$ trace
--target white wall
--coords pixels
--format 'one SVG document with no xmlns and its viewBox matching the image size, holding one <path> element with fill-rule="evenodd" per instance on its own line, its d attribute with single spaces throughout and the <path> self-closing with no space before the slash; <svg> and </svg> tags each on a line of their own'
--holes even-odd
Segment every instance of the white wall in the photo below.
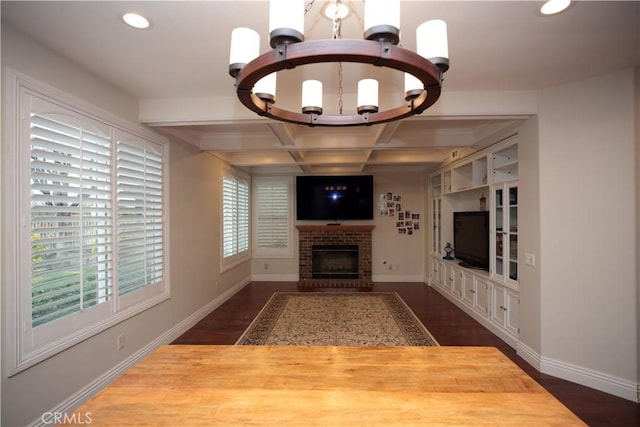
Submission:
<svg viewBox="0 0 640 427">
<path fill-rule="evenodd" d="M 374 194 L 375 200 L 374 211 L 375 228 L 372 233 L 372 274 L 374 282 L 422 282 L 425 278 L 424 273 L 425 269 L 427 221 L 428 216 L 425 210 L 427 190 L 425 184 L 426 180 L 424 172 L 410 170 L 406 172 L 399 172 L 379 173 L 374 175 Z M 380 194 L 385 194 L 389 192 L 400 197 L 401 211 L 409 211 L 413 214 L 419 214 L 420 228 L 411 234 L 399 234 L 396 224 L 398 217 L 383 216 L 378 213 L 377 201 Z"/>
<path fill-rule="evenodd" d="M 190 146 L 173 140 L 170 147 L 170 263 L 171 299 L 111 328 L 36 365 L 10 378 L 7 377 L 5 363 L 2 367 L 2 426 L 25 425 L 39 420 L 43 412 L 59 409 L 80 399 L 78 392 L 89 393 L 96 380 L 102 380 L 104 375 L 111 373 L 162 340 L 168 340 L 190 326 L 189 322 L 195 322 L 194 314 L 203 315 L 226 297 L 225 291 L 232 291 L 247 283 L 250 277 L 249 262 L 222 274 L 220 272 L 220 195 L 222 162 L 210 155 L 196 151 Z M 4 78 L 8 67 L 44 82 L 96 106 L 131 121 L 136 120 L 137 102 L 118 89 L 59 57 L 3 25 L 2 30 L 2 74 Z M 126 349 L 117 350 L 117 336 L 124 333 L 126 337 Z M 7 334 L 2 334 L 2 354 L 8 354 Z M 5 296 L 6 286 L 13 286 L 2 278 L 3 304 L 8 304 Z M 6 97 L 2 96 L 3 114 L 7 108 Z M 2 272 L 7 270 L 6 260 L 3 255 Z M 2 176 L 3 185 L 14 178 Z M 2 306 L 2 314 L 6 317 L 6 306 Z M 13 144 L 9 139 L 2 144 Z"/>
<path fill-rule="evenodd" d="M 540 343 L 541 304 L 540 295 L 540 262 L 541 258 L 540 239 L 540 209 L 538 135 L 538 117 L 532 117 L 519 126 L 518 133 L 518 189 L 518 246 L 519 258 L 523 259 L 525 253 L 534 255 L 536 261 L 534 266 L 529 266 L 520 261 L 518 274 L 520 297 L 521 302 L 518 310 L 520 331 L 520 345 L 526 346 L 526 350 L 539 355 L 541 350 Z M 538 368 L 539 364 L 533 363 Z"/>
<path fill-rule="evenodd" d="M 640 67 L 635 69 L 635 98 L 636 100 L 635 111 L 636 155 L 636 173 L 635 177 L 636 187 L 636 224 L 640 224 Z M 636 283 L 637 281 L 636 294 L 637 309 L 636 316 L 636 325 L 640 325 L 640 262 L 636 262 Z M 637 359 L 638 382 L 640 383 L 640 326 L 637 327 L 637 353 L 639 356 Z M 640 258 L 640 226 L 636 227 L 636 250 Z M 638 401 L 640 401 L 640 384 L 638 387 Z"/>
<path fill-rule="evenodd" d="M 539 111 L 539 139 L 541 238 L 540 260 L 541 312 L 541 350 L 543 370 L 566 377 L 572 368 L 579 370 L 573 381 L 604 386 L 616 383 L 633 395 L 638 381 L 638 280 L 636 266 L 638 262 L 636 200 L 638 184 L 635 173 L 637 134 L 635 75 L 633 69 L 541 91 Z"/>
</svg>

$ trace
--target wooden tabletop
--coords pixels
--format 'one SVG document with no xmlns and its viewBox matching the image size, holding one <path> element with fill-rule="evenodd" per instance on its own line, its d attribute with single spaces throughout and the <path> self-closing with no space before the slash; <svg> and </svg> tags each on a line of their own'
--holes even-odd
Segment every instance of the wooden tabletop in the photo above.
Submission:
<svg viewBox="0 0 640 427">
<path fill-rule="evenodd" d="M 152 426 L 235 425 L 418 425 L 481 426 L 490 425 L 513 426 L 584 426 L 578 418 L 497 349 L 489 347 L 346 347 L 270 346 L 194 346 L 172 345 L 161 347 L 74 412 L 77 420 L 91 419 L 91 426 L 148 425 Z"/>
</svg>

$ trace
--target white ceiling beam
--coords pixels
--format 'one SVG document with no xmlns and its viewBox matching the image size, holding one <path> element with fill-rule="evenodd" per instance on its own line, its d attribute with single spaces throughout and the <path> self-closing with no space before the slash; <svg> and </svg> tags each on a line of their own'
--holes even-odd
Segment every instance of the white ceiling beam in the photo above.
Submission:
<svg viewBox="0 0 640 427">
<path fill-rule="evenodd" d="M 284 123 L 278 122 L 273 122 L 268 124 L 268 126 L 284 147 L 289 147 L 295 145 L 295 130 L 291 126 Z"/>
<path fill-rule="evenodd" d="M 288 151 L 289 155 L 300 168 L 302 172 L 309 173 L 307 172 L 311 172 L 305 163 L 305 160 L 302 154 L 298 151 Z"/>
<path fill-rule="evenodd" d="M 215 124 L 244 122 L 251 123 L 269 123 L 268 119 L 258 118 L 256 114 L 246 108 L 233 96 L 215 97 L 144 99 L 139 100 L 139 119 L 142 123 L 153 125 Z M 537 114 L 537 91 L 448 91 L 431 107 L 420 116 L 433 118 L 454 117 L 458 118 L 527 115 Z"/>
<path fill-rule="evenodd" d="M 198 148 L 202 150 L 202 133 L 195 130 L 187 129 L 182 129 L 179 127 L 167 127 L 161 129 L 171 135 Z"/>
<path fill-rule="evenodd" d="M 400 125 L 401 121 L 392 122 L 386 123 L 380 127 L 375 139 L 375 145 L 383 145 L 388 143 L 391 138 L 397 130 Z"/>
</svg>

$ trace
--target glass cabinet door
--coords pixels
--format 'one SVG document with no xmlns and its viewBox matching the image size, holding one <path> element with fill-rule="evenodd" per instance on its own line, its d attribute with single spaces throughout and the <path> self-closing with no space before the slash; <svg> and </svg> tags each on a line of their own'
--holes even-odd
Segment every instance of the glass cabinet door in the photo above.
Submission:
<svg viewBox="0 0 640 427">
<path fill-rule="evenodd" d="M 506 217 L 508 224 L 509 248 L 508 258 L 509 262 L 508 265 L 507 278 L 513 281 L 518 281 L 518 270 L 517 272 L 518 260 L 518 190 L 517 186 L 508 186 L 509 202 L 509 208 Z"/>
<path fill-rule="evenodd" d="M 432 201 L 431 212 L 432 210 L 432 227 L 431 246 L 431 250 L 432 254 L 440 254 L 442 249 L 441 246 L 441 198 L 433 198 Z"/>
<path fill-rule="evenodd" d="M 496 186 L 493 191 L 494 212 L 493 219 L 493 254 L 492 275 L 508 281 L 518 282 L 518 276 L 518 191 L 517 184 L 507 184 Z"/>
<path fill-rule="evenodd" d="M 494 259 L 493 274 L 502 277 L 504 274 L 504 233 L 505 235 L 504 226 L 504 189 L 501 187 L 494 190 L 494 199 L 495 203 L 494 218 Z"/>
</svg>

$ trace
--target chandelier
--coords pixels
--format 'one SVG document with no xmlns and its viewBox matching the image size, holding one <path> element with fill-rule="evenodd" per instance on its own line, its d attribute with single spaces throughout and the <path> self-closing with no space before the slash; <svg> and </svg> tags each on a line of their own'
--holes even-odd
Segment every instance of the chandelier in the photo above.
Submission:
<svg viewBox="0 0 640 427">
<path fill-rule="evenodd" d="M 254 30 L 242 27 L 234 29 L 231 36 L 231 44 L 229 73 L 235 80 L 237 96 L 244 106 L 261 116 L 280 121 L 311 126 L 353 126 L 378 124 L 403 119 L 423 112 L 437 101 L 441 93 L 443 74 L 449 67 L 446 23 L 441 20 L 430 20 L 417 27 L 417 53 L 398 46 L 400 38 L 400 0 L 365 0 L 363 40 L 341 38 L 339 31 L 341 20 L 338 12 L 343 6 L 339 0 L 334 3 L 334 39 L 304 41 L 304 16 L 313 2 L 305 9 L 304 0 L 270 0 L 269 30 L 271 51 L 260 55 L 260 36 Z M 378 103 L 378 82 L 372 78 L 358 81 L 357 106 L 356 114 L 342 114 L 342 86 L 340 86 L 340 115 L 323 114 L 322 95 L 322 82 L 315 80 L 305 80 L 302 85 L 301 108 L 298 112 L 275 106 L 276 92 L 276 72 L 304 65 L 320 63 L 338 63 L 341 83 L 342 62 L 369 64 L 404 72 L 404 102 L 395 108 L 380 110 Z"/>
</svg>

